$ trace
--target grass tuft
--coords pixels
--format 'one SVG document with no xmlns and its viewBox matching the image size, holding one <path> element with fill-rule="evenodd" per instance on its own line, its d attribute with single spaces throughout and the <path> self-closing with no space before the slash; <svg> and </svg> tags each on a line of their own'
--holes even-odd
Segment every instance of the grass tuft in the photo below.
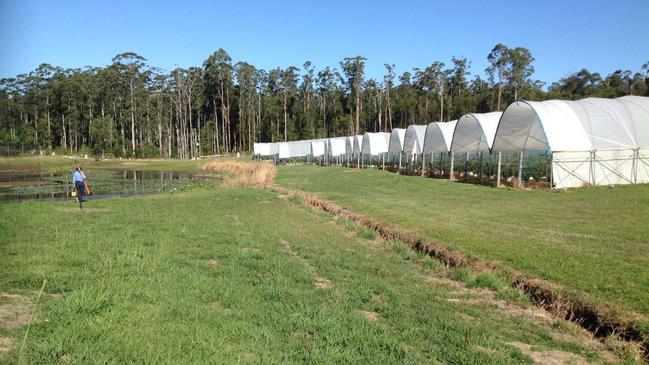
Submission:
<svg viewBox="0 0 649 365">
<path fill-rule="evenodd" d="M 498 291 L 506 287 L 506 284 L 502 280 L 492 273 L 481 273 L 475 277 L 467 283 L 467 287 L 472 288 L 480 288 L 489 289 L 494 291 Z"/>
<path fill-rule="evenodd" d="M 462 268 L 456 268 L 451 271 L 452 277 L 453 279 L 467 283 L 471 282 L 473 277 L 470 269 L 461 267 Z"/>
<path fill-rule="evenodd" d="M 364 227 L 360 226 L 358 232 L 359 237 L 360 237 L 367 240 L 372 240 L 376 239 L 377 235 L 376 231 L 373 230 L 366 227 Z"/>
</svg>

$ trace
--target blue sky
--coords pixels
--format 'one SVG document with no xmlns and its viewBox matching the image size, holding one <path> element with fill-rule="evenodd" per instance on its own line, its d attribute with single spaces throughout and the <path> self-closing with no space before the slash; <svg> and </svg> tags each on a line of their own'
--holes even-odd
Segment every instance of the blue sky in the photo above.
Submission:
<svg viewBox="0 0 649 365">
<path fill-rule="evenodd" d="M 32 70 L 42 62 L 65 67 L 106 66 L 117 52 L 134 51 L 147 58 L 149 64 L 170 70 L 176 67 L 199 66 L 215 49 L 224 48 L 235 61 L 245 61 L 264 69 L 301 65 L 309 59 L 317 69 L 327 66 L 336 66 L 344 57 L 361 55 L 367 58 L 366 73 L 368 77 L 381 78 L 384 72 L 383 63 L 394 63 L 398 74 L 416 67 L 424 67 L 437 60 L 449 64 L 452 56 L 467 57 L 471 62 L 471 73 L 482 75 L 487 64 L 486 56 L 496 43 L 527 47 L 536 59 L 534 78 L 550 83 L 583 68 L 607 74 L 617 69 L 640 70 L 641 65 L 649 60 L 649 0 L 533 1 L 468 0 L 464 1 L 368 1 L 200 1 L 66 1 L 0 0 L 0 77 L 10 77 Z"/>
</svg>

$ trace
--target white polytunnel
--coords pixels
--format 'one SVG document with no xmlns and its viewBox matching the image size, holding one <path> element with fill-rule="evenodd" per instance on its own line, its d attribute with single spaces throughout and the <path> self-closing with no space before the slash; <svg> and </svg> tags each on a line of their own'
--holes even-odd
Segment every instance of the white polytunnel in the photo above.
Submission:
<svg viewBox="0 0 649 365">
<path fill-rule="evenodd" d="M 453 134 L 458 120 L 454 120 L 449 122 L 434 122 L 427 125 L 424 139 L 423 152 L 424 154 L 437 153 L 449 153 L 452 144 Z"/>
<path fill-rule="evenodd" d="M 267 156 L 274 156 L 277 152 L 277 143 L 254 143 L 253 146 L 253 155 L 258 156 L 266 157 Z"/>
<path fill-rule="evenodd" d="M 361 154 L 364 156 L 378 156 L 384 153 L 388 152 L 388 146 L 390 137 L 390 133 L 380 132 L 375 133 L 367 132 L 363 135 L 361 150 Z"/>
<path fill-rule="evenodd" d="M 388 146 L 388 153 L 391 155 L 395 155 L 399 154 L 403 152 L 403 146 L 405 134 L 406 130 L 402 128 L 394 128 L 390 134 L 390 138 Z"/>
<path fill-rule="evenodd" d="M 279 143 L 278 150 L 279 159 L 284 159 L 303 158 L 309 156 L 311 152 L 311 140 L 304 140 L 300 141 L 283 142 Z"/>
<path fill-rule="evenodd" d="M 552 156 L 552 186 L 561 188 L 589 185 L 628 184 L 649 181 L 649 160 L 645 157 L 649 148 L 649 97 L 628 96 L 615 99 L 589 98 L 576 101 L 552 100 L 537 102 L 519 100 L 509 105 L 501 117 L 492 148 L 492 152 L 545 151 Z"/>
<path fill-rule="evenodd" d="M 503 181 L 535 184 L 548 182 L 552 188 L 561 188 L 600 185 L 649 183 L 649 97 L 631 95 L 613 99 L 589 98 L 578 100 L 515 101 L 502 112 L 463 114 L 460 119 L 448 122 L 434 122 L 427 125 L 410 125 L 407 129 L 395 128 L 390 132 L 369 132 L 362 135 L 276 143 L 253 143 L 253 158 L 273 157 L 278 156 L 280 160 L 322 158 L 324 163 L 342 162 L 341 155 L 347 163 L 374 165 L 375 157 L 383 158 L 383 168 L 387 160 L 393 169 L 397 162 L 400 170 L 404 157 L 408 167 L 421 168 L 422 175 L 447 175 L 454 179 L 455 156 L 464 155 L 464 181 L 479 176 L 482 184 L 485 180 L 499 184 Z M 480 155 L 479 161 L 470 157 Z M 484 159 L 484 152 L 491 153 Z"/>
<path fill-rule="evenodd" d="M 575 110 L 571 105 L 577 103 L 573 101 L 551 100 L 539 102 L 521 100 L 510 104 L 503 113 L 498 126 L 491 151 L 515 152 L 526 150 L 544 151 L 548 149 L 552 151 L 590 151 L 592 145 Z"/>
<path fill-rule="evenodd" d="M 418 154 L 422 153 L 423 149 L 423 144 L 426 131 L 426 125 L 411 125 L 407 127 L 404 138 L 403 147 L 403 152 L 407 154 Z"/>
<path fill-rule="evenodd" d="M 330 138 L 326 140 L 326 152 L 327 156 L 332 157 L 337 157 L 342 156 L 346 154 L 346 143 L 349 137 L 333 137 L 335 138 Z"/>
<path fill-rule="evenodd" d="M 484 152 L 489 153 L 495 136 L 496 131 L 502 112 L 492 112 L 481 114 L 471 113 L 463 115 L 457 122 L 454 129 L 450 150 L 456 153 L 477 153 Z"/>
<path fill-rule="evenodd" d="M 310 155 L 313 157 L 320 157 L 324 156 L 325 152 L 325 146 L 326 140 L 324 139 L 318 139 L 316 140 L 312 140 L 310 144 Z"/>
</svg>

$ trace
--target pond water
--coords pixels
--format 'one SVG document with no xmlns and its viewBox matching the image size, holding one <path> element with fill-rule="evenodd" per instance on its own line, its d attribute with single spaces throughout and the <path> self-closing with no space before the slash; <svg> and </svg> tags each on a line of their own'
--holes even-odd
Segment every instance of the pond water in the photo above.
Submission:
<svg viewBox="0 0 649 365">
<path fill-rule="evenodd" d="M 127 196 L 156 193 L 171 193 L 179 191 L 189 191 L 214 185 L 215 180 L 221 179 L 216 175 L 205 175 L 160 171 L 108 170 L 86 170 L 85 174 L 92 194 L 83 198 L 88 200 L 118 196 Z M 8 202 L 24 200 L 42 200 L 71 198 L 71 194 L 74 189 L 71 180 L 71 173 L 45 173 L 37 171 L 23 172 L 5 172 L 0 172 L 0 202 Z"/>
</svg>

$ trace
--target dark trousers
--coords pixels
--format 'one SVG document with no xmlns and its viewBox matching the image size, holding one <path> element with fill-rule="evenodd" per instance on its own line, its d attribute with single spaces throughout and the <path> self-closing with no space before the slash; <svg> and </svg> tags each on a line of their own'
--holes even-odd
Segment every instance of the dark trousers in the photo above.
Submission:
<svg viewBox="0 0 649 365">
<path fill-rule="evenodd" d="M 83 197 L 83 196 L 85 192 L 85 187 L 83 182 L 75 182 L 75 186 L 77 191 L 77 195 L 80 206 L 82 205 Z"/>
</svg>

